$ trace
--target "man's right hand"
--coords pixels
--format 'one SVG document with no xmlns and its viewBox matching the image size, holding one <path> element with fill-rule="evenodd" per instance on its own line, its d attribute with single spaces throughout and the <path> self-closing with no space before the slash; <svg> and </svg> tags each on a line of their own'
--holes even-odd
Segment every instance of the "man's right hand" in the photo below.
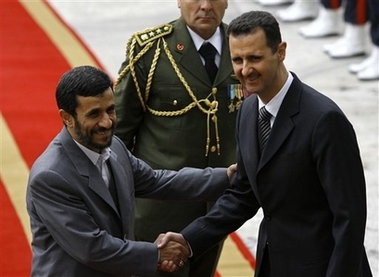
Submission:
<svg viewBox="0 0 379 277">
<path fill-rule="evenodd" d="M 190 251 L 187 242 L 180 233 L 167 232 L 169 233 L 159 235 L 155 242 L 157 244 L 160 256 L 158 267 L 159 270 L 170 272 L 174 272 L 183 266 L 187 260 L 190 254 Z"/>
</svg>

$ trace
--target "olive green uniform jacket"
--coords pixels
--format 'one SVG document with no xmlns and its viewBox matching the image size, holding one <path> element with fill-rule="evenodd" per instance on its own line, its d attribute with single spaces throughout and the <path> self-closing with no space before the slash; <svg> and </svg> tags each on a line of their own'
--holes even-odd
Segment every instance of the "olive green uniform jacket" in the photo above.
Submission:
<svg viewBox="0 0 379 277">
<path fill-rule="evenodd" d="M 176 21 L 134 34 L 128 43 L 126 57 L 121 67 L 119 77 L 115 84 L 116 106 L 118 121 L 116 133 L 133 153 L 155 169 L 178 169 L 188 166 L 200 168 L 226 166 L 236 162 L 235 127 L 238 99 L 229 96 L 228 90 L 236 87 L 231 84 L 240 84 L 233 73 L 228 46 L 225 33 L 227 25 L 220 26 L 223 39 L 221 61 L 214 84 L 211 83 L 183 19 Z M 139 199 L 136 204 L 136 238 L 153 242 L 160 232 L 179 231 L 195 219 L 206 214 L 210 206 L 205 203 L 167 202 Z M 209 143 L 207 148 L 207 138 Z"/>
</svg>

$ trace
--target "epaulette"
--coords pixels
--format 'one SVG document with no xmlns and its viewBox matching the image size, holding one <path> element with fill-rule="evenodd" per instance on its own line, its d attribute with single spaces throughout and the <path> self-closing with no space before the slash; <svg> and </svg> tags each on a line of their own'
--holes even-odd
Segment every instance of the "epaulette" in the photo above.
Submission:
<svg viewBox="0 0 379 277">
<path fill-rule="evenodd" d="M 167 24 L 163 24 L 153 28 L 149 28 L 139 32 L 136 32 L 134 35 L 137 41 L 140 46 L 143 46 L 151 41 L 152 41 L 171 33 L 173 28 L 172 25 Z"/>
</svg>

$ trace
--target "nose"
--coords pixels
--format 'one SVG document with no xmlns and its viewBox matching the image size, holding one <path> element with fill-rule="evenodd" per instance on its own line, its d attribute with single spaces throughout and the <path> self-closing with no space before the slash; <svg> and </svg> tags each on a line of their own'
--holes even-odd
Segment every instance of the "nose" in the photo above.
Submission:
<svg viewBox="0 0 379 277">
<path fill-rule="evenodd" d="M 99 123 L 99 126 L 105 128 L 109 129 L 113 124 L 113 120 L 112 117 L 107 114 L 104 114 L 101 119 Z"/>
<path fill-rule="evenodd" d="M 246 76 L 250 74 L 252 70 L 248 63 L 247 62 L 243 62 L 241 69 L 241 74 L 244 76 Z"/>
<path fill-rule="evenodd" d="M 212 5 L 210 0 L 200 0 L 200 5 L 201 9 L 206 10 L 210 10 L 212 9 Z"/>
</svg>

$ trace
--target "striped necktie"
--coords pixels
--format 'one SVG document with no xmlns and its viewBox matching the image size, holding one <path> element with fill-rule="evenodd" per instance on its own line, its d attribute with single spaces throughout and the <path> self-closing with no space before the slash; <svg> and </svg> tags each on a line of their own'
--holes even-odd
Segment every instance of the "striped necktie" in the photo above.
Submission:
<svg viewBox="0 0 379 277">
<path fill-rule="evenodd" d="M 264 106 L 259 110 L 258 122 L 259 130 L 258 129 L 259 138 L 259 142 L 261 153 L 262 153 L 264 149 L 271 131 L 270 120 L 270 119 L 272 115 L 268 112 Z"/>
</svg>

